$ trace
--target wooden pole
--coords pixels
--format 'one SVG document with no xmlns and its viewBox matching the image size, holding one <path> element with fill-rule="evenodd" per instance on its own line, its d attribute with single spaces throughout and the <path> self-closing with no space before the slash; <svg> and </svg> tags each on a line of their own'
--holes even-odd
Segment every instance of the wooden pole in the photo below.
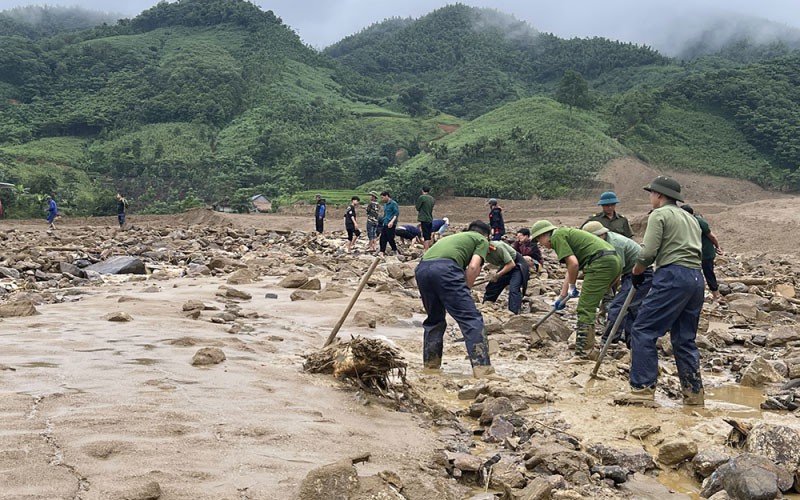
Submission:
<svg viewBox="0 0 800 500">
<path fill-rule="evenodd" d="M 363 289 L 366 285 L 368 280 L 371 276 L 379 263 L 383 259 L 377 255 L 369 268 L 362 278 L 348 305 L 327 339 L 323 347 L 324 348 L 330 345 L 334 340 L 353 307 Z"/>
</svg>

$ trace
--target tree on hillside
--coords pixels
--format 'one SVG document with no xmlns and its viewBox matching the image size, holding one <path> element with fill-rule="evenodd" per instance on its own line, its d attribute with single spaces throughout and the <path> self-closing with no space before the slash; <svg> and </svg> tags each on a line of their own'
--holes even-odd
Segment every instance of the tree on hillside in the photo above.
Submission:
<svg viewBox="0 0 800 500">
<path fill-rule="evenodd" d="M 592 102 L 589 93 L 588 84 L 581 74 L 572 70 L 568 70 L 563 76 L 558 83 L 555 96 L 557 101 L 567 105 L 571 111 L 573 107 L 577 107 L 587 109 L 591 107 Z"/>
<path fill-rule="evenodd" d="M 398 101 L 411 116 L 419 116 L 424 112 L 425 108 L 424 100 L 426 95 L 423 87 L 419 85 L 415 85 L 401 91 L 398 97 Z"/>
</svg>

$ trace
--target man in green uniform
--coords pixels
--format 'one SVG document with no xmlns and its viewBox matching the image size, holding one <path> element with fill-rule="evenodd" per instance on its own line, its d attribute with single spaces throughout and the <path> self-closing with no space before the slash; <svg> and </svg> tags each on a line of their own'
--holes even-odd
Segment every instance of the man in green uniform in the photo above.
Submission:
<svg viewBox="0 0 800 500">
<path fill-rule="evenodd" d="M 595 221 L 599 222 L 611 231 L 629 238 L 633 238 L 633 232 L 627 219 L 616 211 L 616 205 L 620 202 L 615 193 L 610 191 L 602 193 L 598 205 L 602 207 L 602 212 L 593 215 L 585 222 Z"/>
<path fill-rule="evenodd" d="M 557 228 L 548 220 L 538 220 L 531 228 L 531 237 L 544 247 L 553 249 L 556 253 L 558 260 L 567 266 L 567 272 L 559 297 L 553 306 L 558 310 L 563 309 L 569 297 L 579 297 L 577 308 L 578 320 L 575 351 L 577 357 L 595 359 L 600 352 L 594 349 L 595 339 L 595 322 L 598 306 L 606 291 L 619 276 L 621 269 L 621 262 L 614 249 L 611 245 L 594 235 L 576 228 Z M 583 290 L 580 294 L 575 286 L 579 270 L 584 271 Z"/>
<path fill-rule="evenodd" d="M 616 402 L 631 404 L 646 404 L 653 401 L 659 369 L 656 342 L 668 329 L 682 389 L 684 405 L 704 405 L 703 386 L 699 362 L 699 353 L 695 342 L 697 329 L 704 299 L 704 282 L 701 270 L 701 233 L 699 224 L 693 216 L 677 206 L 676 201 L 683 201 L 680 184 L 668 176 L 659 176 L 643 189 L 650 191 L 650 199 L 653 210 L 649 216 L 640 256 L 632 272 L 634 286 L 638 286 L 643 279 L 647 266 L 654 263 L 656 269 L 651 290 L 643 302 L 633 328 L 631 343 L 630 393 Z"/>
<path fill-rule="evenodd" d="M 680 208 L 695 216 L 701 229 L 702 261 L 702 269 L 705 280 L 715 302 L 723 302 L 724 300 L 720 294 L 718 282 L 714 271 L 716 254 L 723 254 L 716 236 L 711 230 L 710 223 L 699 213 L 695 213 L 693 208 L 689 204 L 684 204 Z"/>
<path fill-rule="evenodd" d="M 473 221 L 466 231 L 442 238 L 425 253 L 415 272 L 416 281 L 427 316 L 423 323 L 424 334 L 423 357 L 424 366 L 428 369 L 437 369 L 441 366 L 443 350 L 443 338 L 446 328 L 446 312 L 455 319 L 463 334 L 475 378 L 497 378 L 491 365 L 483 318 L 475 304 L 470 291 L 481 269 L 489 248 L 490 227 L 482 221 Z"/>
<path fill-rule="evenodd" d="M 605 331 L 601 341 L 605 343 L 621 311 L 623 305 L 631 288 L 633 288 L 632 279 L 632 270 L 639 257 L 641 250 L 640 244 L 622 235 L 612 232 L 598 221 L 590 221 L 585 224 L 582 229 L 595 235 L 608 242 L 613 246 L 621 260 L 621 271 L 620 288 L 609 305 Z M 621 327 L 612 340 L 614 342 L 623 337 L 622 333 L 625 332 L 625 340 L 627 345 L 638 310 L 651 287 L 653 272 L 649 267 L 645 272 L 645 281 L 636 290 L 629 306 Z"/>
<path fill-rule="evenodd" d="M 418 198 L 415 205 L 418 215 L 417 221 L 420 223 L 420 230 L 422 234 L 423 245 L 424 251 L 427 251 L 431 245 L 432 237 L 433 207 L 434 209 L 435 202 L 434 198 L 430 195 L 430 188 L 425 185 L 422 189 L 422 193 Z"/>
<path fill-rule="evenodd" d="M 508 309 L 515 314 L 520 314 L 522 299 L 526 291 L 529 277 L 529 266 L 524 257 L 508 244 L 502 241 L 492 241 L 486 259 L 486 263 L 499 267 L 498 271 L 490 275 L 483 301 L 495 302 L 503 290 L 508 286 L 509 290 Z"/>
</svg>

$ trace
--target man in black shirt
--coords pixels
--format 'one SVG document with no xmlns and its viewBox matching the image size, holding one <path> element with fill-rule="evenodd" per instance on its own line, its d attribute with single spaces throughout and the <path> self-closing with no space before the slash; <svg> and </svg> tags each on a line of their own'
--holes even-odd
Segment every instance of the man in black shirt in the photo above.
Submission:
<svg viewBox="0 0 800 500">
<path fill-rule="evenodd" d="M 351 203 L 346 210 L 345 215 L 344 213 L 345 226 L 347 233 L 348 242 L 347 247 L 347 252 L 351 253 L 353 247 L 361 232 L 358 226 L 356 209 L 359 205 L 360 199 L 357 195 L 351 198 Z"/>
</svg>

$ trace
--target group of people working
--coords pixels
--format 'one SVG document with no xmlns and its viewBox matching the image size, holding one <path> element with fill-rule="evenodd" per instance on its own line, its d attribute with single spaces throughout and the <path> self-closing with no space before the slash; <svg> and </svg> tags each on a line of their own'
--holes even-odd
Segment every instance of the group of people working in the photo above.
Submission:
<svg viewBox="0 0 800 500">
<path fill-rule="evenodd" d="M 695 338 L 704 298 L 704 284 L 707 280 L 716 299 L 718 295 L 713 269 L 713 257 L 719 250 L 719 244 L 705 220 L 693 214 L 691 207 L 677 205 L 683 201 L 680 184 L 674 178 L 659 176 L 644 188 L 649 193 L 652 209 L 641 245 L 632 240 L 633 232 L 627 219 L 615 211 L 619 200 L 613 192 L 603 193 L 598 203 L 603 208 L 579 228 L 557 227 L 546 220 L 536 221 L 530 229 L 521 229 L 513 246 L 501 241 L 504 229 L 491 224 L 503 215 L 495 200 L 488 201 L 493 210 L 489 225 L 479 220 L 472 222 L 464 232 L 445 237 L 425 252 L 416 270 L 416 280 L 427 316 L 423 324 L 423 361 L 426 369 L 438 369 L 441 365 L 446 312 L 455 319 L 463 333 L 474 376 L 481 378 L 499 378 L 491 364 L 483 319 L 470 292 L 484 263 L 494 264 L 499 270 L 490 274 L 484 300 L 496 300 L 503 288 L 509 286 L 509 310 L 519 313 L 531 265 L 541 266 L 542 258 L 537 245 L 553 250 L 558 260 L 566 266 L 566 275 L 553 308 L 561 311 L 571 299 L 577 299 L 577 323 L 574 355 L 576 362 L 598 359 L 599 349 L 595 341 L 595 326 L 598 307 L 609 289 L 618 284 L 617 292 L 608 308 L 609 316 L 603 338 L 607 338 L 628 294 L 633 294 L 621 330 L 632 351 L 630 375 L 631 392 L 616 401 L 625 404 L 648 404 L 653 402 L 658 373 L 657 339 L 669 331 L 685 405 L 703 405 L 704 393 Z M 580 291 L 577 282 L 580 271 L 584 274 Z"/>
<path fill-rule="evenodd" d="M 444 235 L 449 230 L 449 219 L 446 217 L 439 219 L 432 218 L 435 200 L 430 194 L 430 187 L 422 187 L 422 193 L 417 200 L 415 207 L 417 212 L 417 225 L 407 224 L 399 225 L 399 206 L 387 190 L 379 194 L 373 190 L 369 194 L 370 200 L 365 207 L 366 228 L 368 240 L 367 251 L 372 252 L 378 251 L 382 257 L 389 246 L 396 255 L 399 251 L 397 238 L 407 241 L 415 241 L 423 245 L 424 251 L 430 247 L 435 237 Z M 360 196 L 353 196 L 344 214 L 344 223 L 347 234 L 347 253 L 353 253 L 356 242 L 362 233 L 357 209 L 361 203 Z M 315 214 L 315 223 L 316 231 L 321 233 L 324 229 L 324 221 L 327 209 L 325 200 L 319 193 L 316 197 Z M 377 202 L 379 197 L 382 203 Z M 383 207 L 381 214 L 381 203 Z"/>
</svg>

